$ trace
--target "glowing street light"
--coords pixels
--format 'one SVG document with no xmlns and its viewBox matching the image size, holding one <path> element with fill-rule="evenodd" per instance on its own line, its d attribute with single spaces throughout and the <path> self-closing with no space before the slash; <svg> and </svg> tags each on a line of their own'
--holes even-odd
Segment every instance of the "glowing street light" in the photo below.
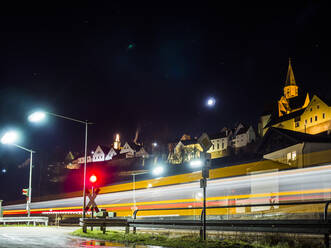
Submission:
<svg viewBox="0 0 331 248">
<path fill-rule="evenodd" d="M 163 174 L 164 170 L 164 167 L 160 166 L 155 167 L 152 171 L 153 175 L 158 176 L 162 174 Z"/>
<path fill-rule="evenodd" d="M 31 122 L 34 122 L 35 123 L 43 121 L 46 117 L 46 113 L 42 111 L 38 111 L 36 112 L 35 112 L 28 116 L 28 120 Z"/>
<path fill-rule="evenodd" d="M 157 142 L 153 142 L 152 145 L 153 147 L 157 147 L 158 146 Z"/>
<path fill-rule="evenodd" d="M 33 153 L 35 153 L 36 152 L 14 143 L 18 140 L 19 136 L 17 132 L 15 131 L 7 131 L 9 132 L 5 133 L 1 139 L 1 142 L 2 144 L 13 145 L 28 152 L 30 152 L 30 158 L 29 177 L 29 187 L 28 194 L 27 205 L 28 217 L 30 217 L 31 196 L 32 188 L 32 163 Z M 4 168 L 1 172 L 6 173 L 6 171 Z"/>
<path fill-rule="evenodd" d="M 199 159 L 195 159 L 191 161 L 190 162 L 190 166 L 193 168 L 198 168 L 203 166 L 203 161 Z"/>
<path fill-rule="evenodd" d="M 28 116 L 28 120 L 35 123 L 43 121 L 46 117 L 46 115 L 50 115 L 53 116 L 72 121 L 80 123 L 85 125 L 85 142 L 84 146 L 85 150 L 84 157 L 84 167 L 83 186 L 83 218 L 85 218 L 86 213 L 85 209 L 86 205 L 86 173 L 87 153 L 87 145 L 88 129 L 88 125 L 93 123 L 87 121 L 84 121 L 68 117 L 44 111 L 38 111 L 33 113 Z"/>
<path fill-rule="evenodd" d="M 8 132 L 4 134 L 4 135 L 1 139 L 1 143 L 4 144 L 12 144 L 17 141 L 18 137 L 18 133 L 14 131 L 8 131 Z"/>
</svg>

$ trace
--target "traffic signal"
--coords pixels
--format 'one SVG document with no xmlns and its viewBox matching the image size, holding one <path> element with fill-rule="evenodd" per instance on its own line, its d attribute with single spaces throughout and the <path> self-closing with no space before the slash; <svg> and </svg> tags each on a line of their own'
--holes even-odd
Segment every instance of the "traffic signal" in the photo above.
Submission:
<svg viewBox="0 0 331 248">
<path fill-rule="evenodd" d="M 90 176 L 90 179 L 89 179 L 92 184 L 96 182 L 97 180 L 97 178 L 94 174 Z"/>
</svg>

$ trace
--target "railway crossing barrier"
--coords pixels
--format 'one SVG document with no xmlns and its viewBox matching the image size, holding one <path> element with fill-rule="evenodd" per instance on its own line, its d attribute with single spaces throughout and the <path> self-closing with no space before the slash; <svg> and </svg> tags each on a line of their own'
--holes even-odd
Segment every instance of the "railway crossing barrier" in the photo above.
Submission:
<svg viewBox="0 0 331 248">
<path fill-rule="evenodd" d="M 48 225 L 49 218 L 47 217 L 0 217 L 0 223 L 3 223 L 1 224 L 5 225 L 8 223 L 26 223 L 30 224 L 32 222 L 35 227 L 36 225 L 36 223 L 44 223 L 45 226 L 49 226 Z"/>
<path fill-rule="evenodd" d="M 324 241 L 325 247 L 329 247 L 329 237 L 331 230 L 331 223 L 328 219 L 328 208 L 331 201 L 312 201 L 308 202 L 295 202 L 283 203 L 261 204 L 239 205 L 217 206 L 210 206 L 206 209 L 228 208 L 251 207 L 264 207 L 301 205 L 324 204 L 324 211 L 322 219 L 310 219 L 274 220 L 207 220 L 206 222 L 207 230 L 230 231 L 253 232 L 266 232 L 289 233 L 324 235 Z M 128 223 L 129 227 L 133 227 L 133 233 L 135 233 L 137 227 L 167 228 L 170 229 L 196 229 L 200 230 L 200 238 L 202 238 L 203 232 L 202 233 L 203 221 L 203 213 L 201 213 L 201 220 L 161 220 L 141 219 L 137 219 L 137 212 L 147 211 L 178 210 L 183 210 L 202 209 L 202 207 L 194 207 L 190 208 L 170 208 L 148 209 L 138 209 L 133 212 L 133 220 L 129 220 Z"/>
<path fill-rule="evenodd" d="M 85 233 L 87 232 L 87 227 L 92 227 L 90 228 L 96 227 L 100 227 L 100 229 L 104 234 L 106 231 L 106 227 L 125 227 L 126 229 L 126 233 L 130 232 L 129 231 L 129 229 L 128 220 L 123 218 L 80 218 L 80 226 L 82 226 L 84 234 Z"/>
</svg>

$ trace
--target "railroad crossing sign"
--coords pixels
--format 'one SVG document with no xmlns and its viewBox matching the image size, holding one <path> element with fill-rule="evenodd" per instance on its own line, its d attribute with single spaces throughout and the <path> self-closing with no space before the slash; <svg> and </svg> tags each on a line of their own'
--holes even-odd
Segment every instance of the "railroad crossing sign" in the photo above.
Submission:
<svg viewBox="0 0 331 248">
<path fill-rule="evenodd" d="M 203 133 L 199 138 L 197 141 L 198 141 L 198 142 L 201 146 L 204 152 L 208 151 L 209 149 L 212 145 L 211 140 L 210 142 L 209 136 L 205 133 Z"/>
<path fill-rule="evenodd" d="M 92 187 L 92 192 L 90 192 L 87 188 L 86 193 L 87 197 L 88 195 L 89 200 L 90 200 L 85 209 L 85 211 L 89 211 L 87 210 L 91 209 L 91 211 L 99 212 L 99 210 L 96 203 L 95 204 L 95 199 L 97 196 L 100 190 L 99 188 L 95 189 L 95 191 Z"/>
</svg>

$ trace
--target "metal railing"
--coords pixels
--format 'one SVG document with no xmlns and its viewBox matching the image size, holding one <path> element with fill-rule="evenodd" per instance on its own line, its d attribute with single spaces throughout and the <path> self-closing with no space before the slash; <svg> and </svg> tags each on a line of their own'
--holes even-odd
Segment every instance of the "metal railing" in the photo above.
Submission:
<svg viewBox="0 0 331 248">
<path fill-rule="evenodd" d="M 224 209 L 246 207 L 264 207 L 285 206 L 308 205 L 326 204 L 324 206 L 323 219 L 313 220 L 290 220 L 238 220 L 226 221 L 222 220 L 218 221 L 210 221 L 206 223 L 210 230 L 214 226 L 215 230 L 238 231 L 244 230 L 248 231 L 269 232 L 277 232 L 300 233 L 300 232 L 316 234 L 324 234 L 324 239 L 325 247 L 329 247 L 329 236 L 331 228 L 331 224 L 328 220 L 328 208 L 331 201 L 326 201 L 293 202 L 284 203 L 258 204 L 229 205 L 225 206 L 210 206 L 205 209 Z M 136 209 L 133 214 L 133 221 L 128 224 L 133 227 L 133 233 L 136 233 L 136 225 L 143 226 L 162 226 L 162 225 L 176 229 L 177 228 L 181 228 L 200 227 L 200 236 L 202 235 L 203 219 L 203 211 L 201 214 L 200 221 L 178 221 L 174 220 L 160 221 L 141 221 L 139 225 L 137 218 L 138 212 L 149 211 L 183 210 L 192 210 L 203 209 L 203 207 L 192 207 L 190 208 L 167 208 L 145 209 Z"/>
<path fill-rule="evenodd" d="M 30 224 L 30 222 L 33 223 L 34 226 L 36 226 L 36 223 L 44 223 L 46 227 L 47 225 L 48 227 L 49 218 L 47 217 L 41 217 L 35 216 L 37 217 L 4 217 L 0 218 L 0 223 L 2 223 L 5 225 L 8 223 L 26 223 Z"/>
</svg>

